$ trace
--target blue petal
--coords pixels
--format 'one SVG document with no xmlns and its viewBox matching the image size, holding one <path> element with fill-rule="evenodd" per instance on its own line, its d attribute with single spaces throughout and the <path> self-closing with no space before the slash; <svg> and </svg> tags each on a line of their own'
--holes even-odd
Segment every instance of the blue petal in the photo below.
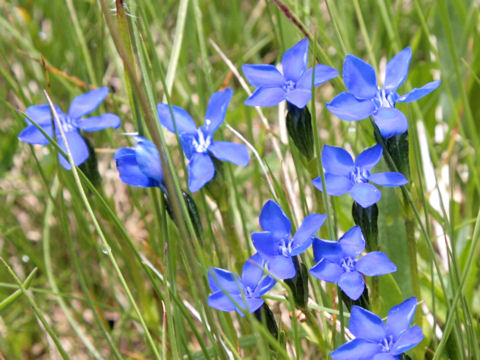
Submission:
<svg viewBox="0 0 480 360">
<path fill-rule="evenodd" d="M 392 355 L 389 353 L 379 353 L 374 356 L 372 360 L 400 360 L 400 358 Z"/>
<path fill-rule="evenodd" d="M 188 177 L 189 175 L 188 184 L 189 189 L 191 192 L 195 192 L 202 188 L 205 184 L 212 180 L 215 174 L 215 170 L 213 162 L 209 155 L 205 153 L 194 153 L 188 165 Z"/>
<path fill-rule="evenodd" d="M 405 133 L 408 129 L 408 121 L 406 117 L 402 112 L 395 108 L 380 108 L 373 116 L 375 124 L 376 124 L 383 138 L 387 139 L 393 136 L 398 135 Z"/>
<path fill-rule="evenodd" d="M 373 182 L 379 185 L 391 187 L 407 185 L 408 181 L 404 175 L 398 172 L 384 172 L 382 173 L 371 174 L 368 179 L 368 180 Z"/>
<path fill-rule="evenodd" d="M 52 125 L 52 121 L 51 110 L 49 104 L 43 104 L 41 105 L 37 105 L 29 106 L 25 111 L 25 115 L 29 118 L 25 118 L 26 123 L 31 125 L 30 119 L 40 125 Z M 55 110 L 58 114 L 62 114 L 61 110 L 58 106 L 54 105 Z"/>
<path fill-rule="evenodd" d="M 249 83 L 253 86 L 258 87 L 281 87 L 285 84 L 285 79 L 275 66 L 271 65 L 257 65 L 245 64 L 242 66 L 242 70 Z"/>
<path fill-rule="evenodd" d="M 261 228 L 265 231 L 269 231 L 282 237 L 285 236 L 289 236 L 291 231 L 291 223 L 289 219 L 285 214 L 281 207 L 277 203 L 272 200 L 268 200 L 264 205 L 261 212 L 259 219 L 260 224 Z"/>
<path fill-rule="evenodd" d="M 228 105 L 233 95 L 233 90 L 228 88 L 224 90 L 216 92 L 212 94 L 209 100 L 205 117 L 205 129 L 210 135 L 214 133 L 223 122 L 224 120 Z"/>
<path fill-rule="evenodd" d="M 307 69 L 308 57 L 308 39 L 303 39 L 291 48 L 286 51 L 285 52 L 282 59 L 282 68 L 285 80 L 289 81 L 297 82 L 302 76 Z"/>
<path fill-rule="evenodd" d="M 375 166 L 377 165 L 381 158 L 383 154 L 383 148 L 381 144 L 376 144 L 376 145 L 363 151 L 363 152 L 358 155 L 355 164 L 356 166 L 369 171 Z"/>
<path fill-rule="evenodd" d="M 233 311 L 237 308 L 236 307 L 232 301 L 226 294 L 221 291 L 217 291 L 212 294 L 207 298 L 207 302 L 209 306 L 213 308 L 218 310 L 228 312 Z"/>
<path fill-rule="evenodd" d="M 429 83 L 420 88 L 416 88 L 412 89 L 409 93 L 399 97 L 397 100 L 399 102 L 404 102 L 406 103 L 415 101 L 427 95 L 431 92 L 435 90 L 440 84 L 442 82 L 438 81 L 434 81 Z"/>
<path fill-rule="evenodd" d="M 383 252 L 375 251 L 367 254 L 362 257 L 357 261 L 356 266 L 356 270 L 367 276 L 375 276 L 382 275 L 390 273 L 397 271 L 396 265 L 388 259 L 387 254 L 386 256 Z"/>
<path fill-rule="evenodd" d="M 343 71 L 343 77 L 346 88 L 358 99 L 370 99 L 376 96 L 377 91 L 377 83 L 375 71 L 373 67 L 358 57 L 351 55 L 347 55 L 344 62 Z"/>
<path fill-rule="evenodd" d="M 129 185 L 139 187 L 152 187 L 157 186 L 157 182 L 144 174 L 140 169 L 137 163 L 135 150 L 127 148 L 119 148 L 115 153 L 114 157 L 121 181 Z"/>
<path fill-rule="evenodd" d="M 253 288 L 257 287 L 258 284 L 264 275 L 264 271 L 263 269 L 265 262 L 259 253 L 257 253 L 252 256 L 245 262 L 243 266 L 241 278 L 244 285 Z"/>
<path fill-rule="evenodd" d="M 308 103 L 311 99 L 312 95 L 311 90 L 301 89 L 293 89 L 295 90 L 288 91 L 286 94 L 286 100 L 290 103 L 294 105 L 299 108 L 304 108 Z"/>
<path fill-rule="evenodd" d="M 146 176 L 155 180 L 159 183 L 163 183 L 164 179 L 161 163 L 158 151 L 155 145 L 150 141 L 141 137 L 137 137 L 137 141 L 135 145 L 136 156 L 136 160 L 140 169 Z"/>
<path fill-rule="evenodd" d="M 311 244 L 312 243 L 314 234 L 321 228 L 326 219 L 326 215 L 316 214 L 309 214 L 305 219 L 294 235 L 292 239 L 292 248 L 291 255 L 293 256 L 297 255 L 306 251 Z"/>
<path fill-rule="evenodd" d="M 276 106 L 286 98 L 286 93 L 283 89 L 279 87 L 273 88 L 260 88 L 256 89 L 253 93 L 244 103 L 248 106 L 262 106 L 266 107 L 271 106 Z"/>
<path fill-rule="evenodd" d="M 229 142 L 223 141 L 215 141 L 207 148 L 217 159 L 230 162 L 239 166 L 244 166 L 248 165 L 249 161 L 249 153 L 246 145 Z"/>
<path fill-rule="evenodd" d="M 234 294 L 240 294 L 240 289 L 242 286 L 240 278 L 237 274 L 231 272 L 226 270 L 214 267 L 209 267 L 207 272 L 208 276 L 208 282 L 212 292 L 223 291 Z"/>
<path fill-rule="evenodd" d="M 354 305 L 351 310 L 351 315 L 349 325 L 349 329 L 354 336 L 358 338 L 379 342 L 383 340 L 386 336 L 385 327 L 381 318 L 375 314 L 365 309 L 358 306 Z"/>
<path fill-rule="evenodd" d="M 82 137 L 78 132 L 79 131 L 74 130 L 74 131 L 65 132 L 65 136 L 72 155 L 74 164 L 77 166 L 83 163 L 89 156 L 89 151 L 84 139 Z M 68 160 L 59 153 L 59 159 L 61 164 L 65 169 L 70 170 L 71 166 Z M 58 145 L 67 155 L 68 153 L 63 139 L 60 135 L 57 140 Z"/>
<path fill-rule="evenodd" d="M 96 131 L 111 127 L 112 128 L 117 129 L 121 124 L 120 116 L 119 118 L 116 114 L 107 113 L 101 115 L 97 117 L 91 117 L 80 119 L 75 119 L 74 123 L 76 127 L 88 132 Z"/>
<path fill-rule="evenodd" d="M 340 238 L 339 243 L 341 246 L 343 254 L 350 257 L 354 259 L 358 257 L 365 249 L 365 240 L 362 232 L 360 226 L 355 226 L 350 229 Z"/>
<path fill-rule="evenodd" d="M 339 242 L 335 241 L 329 241 L 315 238 L 313 242 L 313 246 L 314 256 L 315 261 L 318 262 L 324 258 L 331 262 L 339 263 L 342 259 L 344 257 L 343 253 L 342 248 Z"/>
<path fill-rule="evenodd" d="M 356 271 L 346 272 L 341 275 L 338 281 L 338 285 L 343 291 L 347 296 L 353 300 L 357 300 L 362 294 L 365 288 L 365 284 L 362 275 Z"/>
<path fill-rule="evenodd" d="M 328 195 L 334 196 L 338 196 L 343 195 L 349 192 L 352 188 L 353 184 L 349 177 L 340 175 L 335 175 L 328 173 L 325 174 L 326 190 Z M 312 181 L 312 183 L 318 190 L 323 191 L 322 182 L 321 176 Z"/>
<path fill-rule="evenodd" d="M 311 275 L 320 280 L 327 281 L 327 282 L 336 283 L 339 281 L 340 277 L 344 272 L 341 266 L 335 263 L 329 261 L 325 259 L 321 259 L 316 265 L 312 267 L 309 271 Z"/>
<path fill-rule="evenodd" d="M 246 301 L 247 301 L 248 311 L 252 313 L 256 311 L 264 304 L 264 300 L 259 298 L 247 298 Z"/>
<path fill-rule="evenodd" d="M 363 339 L 355 339 L 341 346 L 330 354 L 333 360 L 369 360 L 374 355 L 382 351 L 380 345 L 375 343 L 369 342 Z"/>
<path fill-rule="evenodd" d="M 411 297 L 400 304 L 395 306 L 391 308 L 388 314 L 386 325 L 388 335 L 392 335 L 394 339 L 397 339 L 401 333 L 408 329 L 411 323 L 415 313 L 417 305 L 417 297 Z"/>
<path fill-rule="evenodd" d="M 74 98 L 70 105 L 68 113 L 69 116 L 74 119 L 77 119 L 81 117 L 94 111 L 105 99 L 109 92 L 109 87 L 102 87 L 90 91 Z"/>
<path fill-rule="evenodd" d="M 331 67 L 321 64 L 315 65 L 315 72 L 313 75 L 313 68 L 308 69 L 304 74 L 301 79 L 297 82 L 296 87 L 297 88 L 311 89 L 312 85 L 312 80 L 315 87 L 320 85 L 331 79 L 336 77 L 339 74 L 337 70 Z M 314 79 L 311 77 L 314 76 Z"/>
<path fill-rule="evenodd" d="M 361 183 L 359 184 L 355 184 L 351 190 L 350 194 L 357 203 L 364 208 L 366 208 L 376 203 L 380 200 L 381 196 L 381 192 L 373 185 L 368 183 Z"/>
<path fill-rule="evenodd" d="M 174 119 L 175 121 L 176 127 L 179 135 L 186 133 L 197 133 L 197 128 L 193 120 L 189 114 L 183 109 L 177 106 L 172 105 L 173 119 L 171 114 L 169 105 L 164 103 L 158 103 L 157 106 L 157 110 L 160 123 L 170 131 L 175 133 Z"/>
<path fill-rule="evenodd" d="M 181 145 L 186 157 L 190 160 L 192 156 L 196 153 L 196 149 L 193 143 L 196 139 L 197 135 L 196 134 L 188 133 L 183 133 L 179 136 Z"/>
<path fill-rule="evenodd" d="M 49 144 L 49 141 L 36 126 L 32 124 L 33 125 L 29 125 L 19 134 L 18 139 L 23 142 L 32 144 L 45 145 Z M 52 126 L 46 125 L 42 125 L 41 127 L 46 134 L 53 138 L 53 133 Z"/>
<path fill-rule="evenodd" d="M 265 276 L 260 282 L 255 290 L 254 295 L 254 296 L 258 297 L 262 296 L 266 293 L 272 288 L 273 288 L 276 283 L 276 281 L 273 277 L 269 276 Z"/>
<path fill-rule="evenodd" d="M 405 352 L 411 349 L 417 345 L 422 341 L 424 337 L 421 328 L 417 325 L 416 325 L 402 333 L 396 342 L 390 352 L 394 355 L 400 355 Z"/>
<path fill-rule="evenodd" d="M 279 255 L 281 256 L 268 257 L 268 269 L 271 274 L 277 278 L 282 279 L 286 279 L 293 278 L 296 273 L 295 267 L 291 257 L 286 257 Z"/>
<path fill-rule="evenodd" d="M 326 172 L 331 174 L 338 175 L 349 176 L 354 169 L 354 163 L 352 158 L 348 152 L 342 148 L 333 146 L 325 145 L 322 150 L 322 165 Z"/>
<path fill-rule="evenodd" d="M 411 47 L 406 47 L 391 59 L 388 63 L 386 67 L 386 71 L 384 85 L 384 89 L 395 92 L 403 83 L 407 77 L 412 53 Z"/>
<path fill-rule="evenodd" d="M 348 121 L 353 121 L 362 120 L 367 118 L 375 112 L 375 106 L 372 100 L 361 100 L 357 99 L 354 95 L 348 92 L 342 92 L 335 97 L 332 101 L 326 104 L 327 109 L 340 119 Z"/>
<path fill-rule="evenodd" d="M 278 255 L 278 241 L 270 231 L 263 232 L 255 232 L 251 234 L 252 241 L 254 246 L 258 252 L 262 255 L 270 256 L 274 256 Z"/>
</svg>

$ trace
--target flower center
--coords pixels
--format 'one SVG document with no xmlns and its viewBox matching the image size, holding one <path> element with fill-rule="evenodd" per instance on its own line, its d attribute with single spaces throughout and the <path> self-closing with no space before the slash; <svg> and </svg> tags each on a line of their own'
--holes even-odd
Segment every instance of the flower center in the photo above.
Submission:
<svg viewBox="0 0 480 360">
<path fill-rule="evenodd" d="M 350 257 L 346 257 L 341 260 L 341 265 L 343 269 L 347 272 L 351 272 L 356 270 L 355 269 L 356 261 Z"/>
<path fill-rule="evenodd" d="M 354 171 L 352 171 L 351 176 L 351 180 L 355 183 L 364 183 L 368 182 L 368 178 L 370 175 L 369 171 L 365 169 L 363 169 L 359 167 L 355 167 Z"/>
<path fill-rule="evenodd" d="M 196 151 L 200 153 L 206 152 L 211 143 L 211 136 L 207 135 L 206 136 L 200 127 L 198 130 L 197 128 L 197 136 L 193 138 L 192 143 Z"/>
<path fill-rule="evenodd" d="M 279 253 L 283 256 L 288 257 L 292 256 L 290 255 L 292 250 L 291 247 L 292 245 L 291 240 L 290 242 L 288 238 L 284 239 L 282 239 L 279 243 L 278 247 Z"/>
<path fill-rule="evenodd" d="M 62 128 L 64 132 L 69 132 L 75 129 L 75 127 L 73 124 L 73 119 L 68 116 L 69 115 L 63 114 L 58 114 L 58 118 L 60 125 Z M 60 129 L 58 129 L 56 130 L 57 134 L 61 134 L 60 131 Z M 58 125 L 56 122 L 55 125 Z"/>
<path fill-rule="evenodd" d="M 395 106 L 397 95 L 395 92 L 389 91 L 382 88 L 378 88 L 377 94 L 374 100 L 376 107 L 378 108 L 382 107 L 391 108 L 395 107 Z"/>
<path fill-rule="evenodd" d="M 253 296 L 253 292 L 254 292 L 250 286 L 246 286 L 244 289 L 244 293 L 246 298 L 251 298 Z"/>
<path fill-rule="evenodd" d="M 288 92 L 289 91 L 294 90 L 296 86 L 295 82 L 294 82 L 290 80 L 289 80 L 285 82 L 283 86 L 283 89 Z"/>
<path fill-rule="evenodd" d="M 386 337 L 378 344 L 381 346 L 383 352 L 390 352 L 391 349 L 393 345 L 393 337 L 394 336 L 390 335 Z"/>
</svg>

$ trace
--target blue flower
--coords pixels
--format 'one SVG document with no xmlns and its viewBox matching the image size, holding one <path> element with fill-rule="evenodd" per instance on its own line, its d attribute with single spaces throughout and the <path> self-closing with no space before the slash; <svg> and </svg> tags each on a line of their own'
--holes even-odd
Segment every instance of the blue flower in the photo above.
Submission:
<svg viewBox="0 0 480 360">
<path fill-rule="evenodd" d="M 349 91 L 338 94 L 331 102 L 326 104 L 327 108 L 335 115 L 341 119 L 348 121 L 356 121 L 372 116 L 382 136 L 387 138 L 404 133 L 408 130 L 408 122 L 404 114 L 395 108 L 396 102 L 413 102 L 423 97 L 433 91 L 440 85 L 440 81 L 433 81 L 420 88 L 416 88 L 404 95 L 399 95 L 396 91 L 403 83 L 407 76 L 412 53 L 411 48 L 407 47 L 391 59 L 387 64 L 383 89 L 377 86 L 377 81 L 375 71 L 373 67 L 359 58 L 352 55 L 347 55 L 344 62 L 343 73 L 344 84 Z"/>
<path fill-rule="evenodd" d="M 231 88 L 226 90 L 215 92 L 210 98 L 205 117 L 205 125 L 197 128 L 193 120 L 185 110 L 176 106 L 172 106 L 173 114 L 172 118 L 169 105 L 162 103 L 158 104 L 157 107 L 160 123 L 173 133 L 177 130 L 183 150 L 189 160 L 188 171 L 189 178 L 188 185 L 191 192 L 197 191 L 201 188 L 213 178 L 215 174 L 214 164 L 211 158 L 211 155 L 220 160 L 228 161 L 240 166 L 246 166 L 249 161 L 249 154 L 246 146 L 242 144 L 238 144 L 224 141 L 213 141 L 213 134 L 223 122 L 227 108 L 233 94 Z"/>
<path fill-rule="evenodd" d="M 350 332 L 357 338 L 341 346 L 330 354 L 333 360 L 400 360 L 403 353 L 411 349 L 420 343 L 423 339 L 422 329 L 417 325 L 410 327 L 414 315 L 416 310 L 417 300 L 415 297 L 411 297 L 402 303 L 391 308 L 385 325 L 380 317 L 373 313 L 358 306 L 352 306 L 349 328 Z"/>
<path fill-rule="evenodd" d="M 60 124 L 55 123 L 55 128 L 54 126 L 50 108 L 48 104 L 36 105 L 26 108 L 25 115 L 30 119 L 24 118 L 28 125 L 17 137 L 20 141 L 32 144 L 45 145 L 49 144 L 49 140 L 42 133 L 29 119 L 36 122 L 49 137 L 56 138 L 57 143 L 62 150 L 67 154 L 67 150 L 58 126 L 62 126 L 66 138 L 72 155 L 74 164 L 78 166 L 84 162 L 89 156 L 89 151 L 86 143 L 78 131 L 78 129 L 89 132 L 96 131 L 111 127 L 116 129 L 120 126 L 121 122 L 120 118 L 116 115 L 109 113 L 103 114 L 99 116 L 83 118 L 84 116 L 91 113 L 101 104 L 108 94 L 109 90 L 108 87 L 102 87 L 77 96 L 71 103 L 67 114 L 63 113 L 59 107 L 55 106 L 55 110 L 58 115 Z M 59 159 L 62 166 L 67 169 L 71 169 L 70 163 L 63 155 L 59 154 Z"/>
<path fill-rule="evenodd" d="M 271 276 L 265 275 L 264 269 L 266 263 L 258 253 L 248 259 L 244 264 L 241 277 L 229 271 L 212 267 L 208 269 L 208 283 L 213 293 L 208 297 L 207 301 L 209 306 L 218 310 L 229 312 L 235 310 L 243 317 L 245 311 L 254 312 L 264 304 L 264 300 L 260 298 L 274 286 L 276 282 Z"/>
<path fill-rule="evenodd" d="M 342 236 L 338 242 L 318 239 L 313 239 L 313 248 L 316 265 L 310 269 L 310 273 L 315 277 L 321 280 L 338 284 L 345 294 L 353 300 L 357 300 L 363 292 L 365 287 L 365 283 L 362 274 L 368 276 L 377 276 L 395 272 L 397 269 L 396 265 L 390 261 L 384 253 L 377 251 L 371 252 L 356 260 L 365 248 L 365 239 L 359 226 L 354 226 Z"/>
<path fill-rule="evenodd" d="M 256 232 L 251 235 L 253 243 L 258 252 L 267 262 L 269 272 L 276 277 L 280 279 L 286 279 L 293 278 L 296 274 L 295 266 L 293 262 L 292 257 L 300 254 L 307 250 L 312 243 L 314 234 L 320 229 L 326 219 L 326 215 L 314 214 L 309 214 L 295 233 L 291 238 L 291 222 L 278 204 L 269 199 L 264 205 L 260 215 L 260 225 L 264 232 Z"/>
<path fill-rule="evenodd" d="M 128 148 L 121 148 L 116 151 L 114 157 L 120 175 L 120 179 L 126 184 L 137 187 L 159 187 L 165 192 L 164 178 L 158 151 L 155 145 L 150 141 L 140 136 L 134 136 L 136 143 L 134 149 Z"/>
<path fill-rule="evenodd" d="M 249 106 L 274 106 L 285 100 L 299 108 L 303 108 L 311 100 L 311 94 L 313 70 L 312 68 L 307 69 L 308 57 L 308 39 L 303 39 L 283 54 L 282 63 L 283 74 L 279 72 L 275 66 L 271 65 L 256 65 L 246 64 L 242 66 L 243 73 L 252 86 L 258 87 L 253 93 L 244 103 Z M 326 65 L 320 64 L 315 66 L 315 72 L 313 82 L 315 87 L 339 75 L 338 71 Z"/>
<path fill-rule="evenodd" d="M 328 195 L 335 196 L 343 195 L 349 193 L 356 202 L 361 206 L 365 208 L 374 204 L 380 200 L 381 196 L 381 192 L 373 185 L 368 182 L 370 181 L 379 185 L 392 187 L 405 185 L 408 181 L 403 174 L 396 172 L 385 172 L 373 174 L 369 172 L 380 160 L 384 151 L 380 143 L 360 153 L 355 163 L 349 153 L 342 148 L 325 145 L 322 151 L 322 163 L 325 170 L 325 174 L 326 190 Z M 318 177 L 311 182 L 318 190 L 323 191 L 322 182 L 322 178 Z"/>
</svg>

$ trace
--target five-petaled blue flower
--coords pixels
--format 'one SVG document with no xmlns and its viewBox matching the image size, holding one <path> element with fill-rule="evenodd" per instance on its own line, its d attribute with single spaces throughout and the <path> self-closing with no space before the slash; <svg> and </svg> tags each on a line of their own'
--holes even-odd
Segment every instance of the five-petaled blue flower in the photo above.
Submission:
<svg viewBox="0 0 480 360">
<path fill-rule="evenodd" d="M 218 310 L 229 312 L 235 310 L 243 317 L 245 311 L 254 312 L 264 304 L 264 300 L 260 298 L 274 286 L 276 282 L 271 276 L 265 275 L 264 267 L 266 263 L 258 253 L 248 259 L 243 266 L 241 278 L 238 275 L 226 270 L 212 267 L 208 269 L 208 283 L 213 293 L 207 299 L 209 306 Z"/>
<path fill-rule="evenodd" d="M 120 126 L 121 122 L 120 118 L 116 115 L 109 113 L 103 114 L 99 116 L 83 118 L 86 115 L 94 111 L 101 104 L 108 94 L 110 88 L 106 87 L 102 87 L 78 96 L 71 102 L 68 113 L 64 114 L 59 107 L 55 106 L 55 110 L 58 115 L 60 124 L 54 123 L 52 117 L 51 110 L 48 104 L 36 105 L 26 108 L 25 115 L 30 119 L 25 118 L 28 125 L 18 136 L 19 140 L 31 144 L 46 145 L 50 142 L 42 133 L 29 119 L 38 124 L 46 134 L 52 138 L 55 138 L 60 148 L 67 154 L 67 151 L 59 126 L 62 127 L 72 155 L 74 164 L 78 166 L 84 162 L 89 156 L 89 151 L 86 142 L 79 133 L 78 129 L 89 132 L 96 131 L 111 127 L 116 129 Z M 67 169 L 71 169 L 70 163 L 63 155 L 59 154 L 59 159 L 62 166 Z"/>
<path fill-rule="evenodd" d="M 160 187 L 165 193 L 165 187 L 163 173 L 158 151 L 155 145 L 150 141 L 140 136 L 134 136 L 134 140 L 136 141 L 134 149 L 128 148 L 119 148 L 115 153 L 114 157 L 121 180 L 126 184 L 137 187 Z"/>
<path fill-rule="evenodd" d="M 422 329 L 417 325 L 410 327 L 417 305 L 417 299 L 413 296 L 402 303 L 391 308 L 385 325 L 380 317 L 373 313 L 358 306 L 352 307 L 349 325 L 349 330 L 356 338 L 349 342 L 341 346 L 330 354 L 333 360 L 400 360 L 403 353 L 411 349 L 420 343 L 423 339 Z"/>
<path fill-rule="evenodd" d="M 251 237 L 254 245 L 259 254 L 266 260 L 268 269 L 271 274 L 280 279 L 286 279 L 293 278 L 296 274 L 295 266 L 292 257 L 302 253 L 308 249 L 312 243 L 314 234 L 320 229 L 326 219 L 326 215 L 316 214 L 309 214 L 295 233 L 291 238 L 291 222 L 285 214 L 280 206 L 275 202 L 269 199 L 264 205 L 260 215 L 260 226 L 265 231 L 252 233 Z"/>
<path fill-rule="evenodd" d="M 381 159 L 383 152 L 382 144 L 378 144 L 360 153 L 355 163 L 349 153 L 342 148 L 325 145 L 322 151 L 322 163 L 325 170 L 325 186 L 328 195 L 337 196 L 349 193 L 355 201 L 361 206 L 365 208 L 374 204 L 380 200 L 381 196 L 381 192 L 373 185 L 368 182 L 370 181 L 379 185 L 392 187 L 405 185 L 408 181 L 403 174 L 396 172 L 386 172 L 371 174 L 370 171 Z M 318 190 L 323 191 L 322 182 L 322 178 L 318 177 L 311 182 Z"/>
<path fill-rule="evenodd" d="M 316 238 L 313 241 L 314 256 L 316 265 L 310 269 L 310 273 L 315 277 L 321 280 L 338 284 L 345 294 L 353 300 L 357 300 L 362 294 L 365 287 L 365 283 L 362 274 L 369 276 L 377 276 L 395 272 L 397 269 L 396 265 L 390 261 L 384 253 L 377 251 L 368 253 L 357 260 L 358 256 L 365 250 L 365 239 L 359 226 L 354 226 L 341 237 L 339 241 L 329 241 Z"/>
<path fill-rule="evenodd" d="M 299 108 L 303 108 L 311 100 L 311 93 L 313 72 L 313 68 L 307 69 L 308 59 L 308 39 L 304 39 L 285 52 L 281 61 L 282 65 L 283 74 L 279 72 L 275 66 L 271 65 L 256 65 L 246 64 L 242 66 L 243 72 L 251 85 L 257 87 L 253 94 L 244 103 L 249 106 L 274 106 L 285 100 Z M 320 64 L 315 66 L 315 70 L 313 83 L 315 87 L 339 75 L 338 71 L 326 65 Z"/>
<path fill-rule="evenodd" d="M 233 94 L 231 88 L 213 93 L 209 101 L 206 113 L 204 126 L 197 128 L 193 120 L 185 110 L 176 106 L 172 106 L 173 118 L 168 104 L 160 103 L 157 107 L 160 123 L 173 133 L 177 130 L 185 154 L 189 160 L 188 171 L 189 180 L 188 181 L 189 190 L 193 192 L 197 191 L 213 178 L 215 174 L 215 168 L 212 160 L 211 155 L 220 160 L 228 161 L 240 166 L 246 166 L 249 161 L 249 154 L 246 145 L 222 141 L 213 141 L 213 134 L 223 122 L 227 108 Z"/>
<path fill-rule="evenodd" d="M 403 83 L 407 77 L 412 53 L 411 48 L 407 47 L 391 59 L 386 66 L 384 88 L 377 87 L 377 81 L 375 71 L 373 67 L 359 58 L 352 55 L 347 55 L 344 62 L 343 73 L 344 84 L 349 91 L 338 94 L 331 102 L 326 104 L 327 108 L 335 115 L 341 119 L 348 121 L 356 121 L 372 116 L 382 136 L 387 138 L 404 133 L 408 130 L 408 122 L 404 114 L 395 108 L 396 101 L 406 103 L 415 101 L 430 93 L 440 85 L 440 81 L 433 81 L 420 88 L 416 88 L 404 95 L 399 95 L 396 91 Z"/>
</svg>

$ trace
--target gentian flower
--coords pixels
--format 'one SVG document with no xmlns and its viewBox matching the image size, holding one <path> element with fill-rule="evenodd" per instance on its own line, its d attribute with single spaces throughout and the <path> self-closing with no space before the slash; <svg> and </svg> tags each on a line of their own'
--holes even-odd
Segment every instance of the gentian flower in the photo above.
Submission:
<svg viewBox="0 0 480 360">
<path fill-rule="evenodd" d="M 126 184 L 137 187 L 160 187 L 165 193 L 165 187 L 163 173 L 158 151 L 155 145 L 150 141 L 140 136 L 133 136 L 136 142 L 134 149 L 128 148 L 119 148 L 115 153 L 114 157 L 121 180 Z"/>
<path fill-rule="evenodd" d="M 357 300 L 362 294 L 365 288 L 365 283 L 362 274 L 368 276 L 377 276 L 395 272 L 397 269 L 396 265 L 390 261 L 384 253 L 377 251 L 371 252 L 356 260 L 365 249 L 365 239 L 359 226 L 354 226 L 343 235 L 338 242 L 323 240 L 316 238 L 313 241 L 314 258 L 316 263 L 310 270 L 311 274 L 318 279 L 338 284 L 345 294 L 353 300 Z"/>
<path fill-rule="evenodd" d="M 257 87 L 253 94 L 244 103 L 249 106 L 274 106 L 285 100 L 299 108 L 303 108 L 311 100 L 311 94 L 313 70 L 312 68 L 307 69 L 308 59 L 308 39 L 304 39 L 285 52 L 281 61 L 283 74 L 273 65 L 258 65 L 246 64 L 242 66 L 243 73 L 251 85 Z M 313 82 L 315 87 L 337 76 L 338 71 L 326 65 L 320 64 L 315 66 L 315 72 Z"/>
<path fill-rule="evenodd" d="M 349 342 L 341 346 L 330 354 L 333 360 L 400 360 L 403 353 L 411 349 L 420 343 L 423 339 L 422 329 L 417 325 L 410 327 L 414 315 L 416 310 L 417 300 L 414 296 L 390 309 L 385 325 L 380 317 L 373 313 L 358 306 L 353 306 L 349 323 L 349 330 L 356 338 Z"/>
<path fill-rule="evenodd" d="M 276 281 L 270 276 L 266 275 L 263 269 L 266 263 L 258 253 L 248 259 L 243 266 L 241 278 L 236 274 L 226 270 L 212 267 L 208 269 L 208 283 L 213 293 L 208 297 L 207 301 L 209 306 L 218 310 L 229 312 L 235 310 L 243 317 L 245 311 L 254 312 L 264 304 L 264 300 L 260 298 L 266 293 L 275 285 Z"/>
<path fill-rule="evenodd" d="M 111 127 L 116 129 L 120 126 L 121 122 L 120 118 L 116 115 L 108 113 L 97 116 L 84 118 L 84 116 L 96 110 L 106 97 L 109 91 L 109 87 L 102 87 L 75 97 L 71 103 L 67 114 L 63 113 L 59 107 L 55 105 L 55 111 L 57 112 L 60 124 L 57 123 L 53 124 L 53 120 L 50 108 L 48 104 L 36 105 L 28 107 L 25 112 L 25 115 L 40 126 L 45 133 L 52 138 L 56 137 L 57 144 L 67 154 L 67 150 L 59 127 L 61 125 L 72 154 L 74 164 L 78 166 L 84 162 L 89 156 L 89 151 L 86 143 L 80 134 L 79 129 L 88 132 L 96 131 Z M 45 145 L 49 144 L 49 140 L 42 133 L 29 119 L 25 118 L 28 125 L 18 136 L 20 141 L 32 144 Z M 66 169 L 71 169 L 70 163 L 63 155 L 59 154 L 59 159 L 62 166 Z"/>
<path fill-rule="evenodd" d="M 397 101 L 406 103 L 415 101 L 430 93 L 440 85 L 440 81 L 433 81 L 420 88 L 415 88 L 405 95 L 398 95 L 397 90 L 403 83 L 407 76 L 412 53 L 411 48 L 407 47 L 392 58 L 387 64 L 383 89 L 377 86 L 377 81 L 374 67 L 354 55 L 347 55 L 344 62 L 343 73 L 344 84 L 349 91 L 338 94 L 331 102 L 326 104 L 327 108 L 335 115 L 341 119 L 348 121 L 357 121 L 373 116 L 374 121 L 383 137 L 387 138 L 404 133 L 408 130 L 408 122 L 404 114 L 395 108 Z"/>
<path fill-rule="evenodd" d="M 215 168 L 211 156 L 224 161 L 228 161 L 240 166 L 246 166 L 249 161 L 249 154 L 246 146 L 242 144 L 238 144 L 224 141 L 213 141 L 213 134 L 223 122 L 227 108 L 233 94 L 231 88 L 226 90 L 215 92 L 211 97 L 209 101 L 206 113 L 204 126 L 197 128 L 193 120 L 185 110 L 176 106 L 172 106 L 173 114 L 172 118 L 169 105 L 162 103 L 158 104 L 157 107 L 160 123 L 170 131 L 175 133 L 175 128 L 178 132 L 183 150 L 189 160 L 188 169 L 189 180 L 188 185 L 191 192 L 197 191 L 201 188 L 213 178 L 215 174 Z"/>
<path fill-rule="evenodd" d="M 326 215 L 316 214 L 309 214 L 295 233 L 291 238 L 291 222 L 277 203 L 269 199 L 264 205 L 260 215 L 260 226 L 265 231 L 252 233 L 252 240 L 255 247 L 259 253 L 267 262 L 268 269 L 271 274 L 280 279 L 286 279 L 293 278 L 296 274 L 295 266 L 293 262 L 292 257 L 300 254 L 307 250 L 312 243 L 314 234 L 320 229 L 326 219 Z"/>
<path fill-rule="evenodd" d="M 322 151 L 322 163 L 325 170 L 325 174 L 326 190 L 328 195 L 337 196 L 349 193 L 355 201 L 364 208 L 371 206 L 380 200 L 381 196 L 381 192 L 373 185 L 368 182 L 370 181 L 379 185 L 392 187 L 405 185 L 408 181 L 403 174 L 396 172 L 385 172 L 373 174 L 369 173 L 372 169 L 381 159 L 383 152 L 382 144 L 378 144 L 360 153 L 355 163 L 349 153 L 342 148 L 325 145 Z M 318 190 L 323 191 L 322 182 L 322 178 L 318 177 L 311 182 Z"/>
</svg>

